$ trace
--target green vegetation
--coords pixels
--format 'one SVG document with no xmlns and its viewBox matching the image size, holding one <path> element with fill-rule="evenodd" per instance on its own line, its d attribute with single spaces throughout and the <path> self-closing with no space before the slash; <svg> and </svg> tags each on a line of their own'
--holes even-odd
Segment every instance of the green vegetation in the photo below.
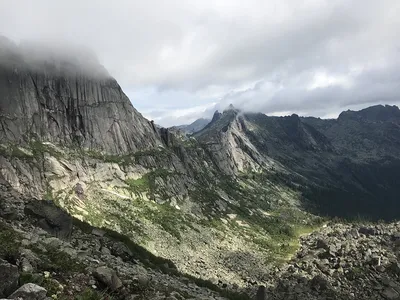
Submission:
<svg viewBox="0 0 400 300">
<path fill-rule="evenodd" d="M 194 201 L 205 204 L 203 211 L 206 216 L 213 216 L 207 221 L 201 221 L 202 226 L 211 227 L 221 232 L 232 231 L 236 235 L 245 237 L 249 243 L 255 244 L 267 257 L 267 263 L 282 263 L 295 253 L 299 245 L 298 240 L 301 235 L 309 233 L 322 225 L 324 219 L 310 215 L 297 208 L 290 202 L 300 198 L 300 194 L 288 188 L 282 183 L 269 181 L 267 174 L 259 173 L 247 174 L 243 173 L 237 181 L 229 177 L 220 177 L 215 189 L 208 189 L 200 186 L 189 194 Z M 227 212 L 221 211 L 215 204 L 218 199 L 223 202 L 216 189 L 220 189 L 228 194 L 229 198 L 234 202 L 227 204 Z M 227 225 L 223 224 L 220 218 L 225 218 L 228 213 L 236 215 L 233 220 L 228 220 Z"/>
<path fill-rule="evenodd" d="M 26 272 L 22 272 L 20 275 L 19 281 L 19 285 L 21 285 L 21 286 L 27 283 L 33 283 L 38 285 L 42 285 L 44 281 L 45 277 L 41 274 L 35 273 L 36 274 Z"/>
<path fill-rule="evenodd" d="M 46 144 L 40 141 L 34 140 L 28 144 L 24 145 L 8 144 L 4 144 L 0 145 L 0 155 L 7 157 L 12 157 L 27 161 L 32 161 L 43 156 L 45 152 L 48 153 L 54 157 L 58 159 L 63 158 L 65 155 L 54 146 L 50 144 Z"/>
<path fill-rule="evenodd" d="M 11 262 L 15 262 L 17 259 L 18 254 L 19 250 L 18 250 L 21 243 L 22 238 L 19 233 L 14 231 L 10 226 L 0 221 L 0 258 Z"/>
<path fill-rule="evenodd" d="M 163 189 L 158 187 L 156 183 L 157 178 L 160 178 L 166 181 L 168 177 L 181 175 L 177 172 L 168 170 L 160 168 L 149 172 L 144 175 L 140 178 L 136 179 L 126 179 L 125 181 L 128 186 L 128 190 L 134 195 L 141 198 L 141 193 L 147 192 L 147 195 L 149 199 L 155 200 L 155 196 L 156 194 L 160 195 L 163 200 L 167 200 L 168 196 Z"/>
<path fill-rule="evenodd" d="M 189 216 L 183 214 L 175 208 L 166 203 L 162 204 L 157 204 L 153 202 L 137 199 L 128 204 L 121 201 L 106 200 L 107 205 L 111 208 L 104 212 L 103 213 L 104 217 L 113 222 L 117 222 L 120 226 L 123 233 L 129 235 L 133 233 L 138 233 L 143 236 L 142 228 L 138 225 L 136 221 L 143 218 L 149 221 L 153 224 L 158 225 L 164 230 L 179 240 L 181 239 L 181 233 L 185 228 L 185 226 L 191 226 L 192 221 Z"/>
<path fill-rule="evenodd" d="M 186 225 L 190 226 L 191 222 L 185 219 L 184 215 L 171 206 L 167 202 L 166 204 L 158 205 L 156 210 L 151 211 L 149 215 L 145 215 L 151 222 L 155 224 L 159 224 L 164 230 L 181 241 L 181 233 L 184 229 Z M 187 219 L 190 216 L 186 216 Z"/>
<path fill-rule="evenodd" d="M 19 159 L 28 161 L 34 159 L 33 155 L 29 151 L 22 148 L 18 146 L 13 144 L 9 144 L 7 145 L 1 144 L 0 147 L 0 155 L 7 157 L 14 157 Z"/>
<path fill-rule="evenodd" d="M 29 273 L 21 273 L 20 276 L 19 281 L 19 285 L 23 285 L 27 283 L 33 283 L 41 286 L 47 290 L 47 296 L 50 297 L 53 295 L 61 294 L 62 290 L 58 281 L 53 279 L 49 277 L 46 278 L 44 275 L 36 273 L 35 274 Z"/>
<path fill-rule="evenodd" d="M 154 148 L 147 150 L 134 152 L 121 155 L 121 154 L 117 155 L 113 155 L 101 152 L 94 150 L 80 150 L 81 154 L 83 157 L 87 156 L 96 159 L 100 160 L 107 163 L 115 163 L 123 166 L 135 164 L 140 162 L 141 158 L 149 156 L 158 159 L 162 159 L 167 157 L 172 154 L 168 149 L 162 148 Z"/>
<path fill-rule="evenodd" d="M 50 144 L 46 144 L 40 141 L 32 141 L 29 145 L 31 150 L 32 150 L 34 157 L 44 156 L 43 155 L 44 153 L 48 153 L 52 156 L 58 159 L 64 158 L 63 157 L 63 153 L 58 150 L 57 149 L 57 148 Z"/>
<path fill-rule="evenodd" d="M 129 186 L 129 188 L 132 192 L 139 193 L 148 191 L 150 189 L 149 180 L 147 176 L 144 176 L 138 179 L 133 179 L 129 178 L 125 181 Z"/>
<path fill-rule="evenodd" d="M 101 292 L 91 289 L 88 288 L 81 293 L 75 296 L 74 300 L 111 300 L 114 298 L 111 296 L 104 292 Z"/>
<path fill-rule="evenodd" d="M 80 261 L 75 260 L 68 254 L 56 248 L 52 247 L 47 247 L 46 251 L 44 251 L 40 248 L 39 248 L 34 245 L 27 246 L 30 249 L 42 258 L 40 264 L 38 268 L 43 271 L 58 272 L 62 271 L 63 272 L 67 272 L 71 273 L 76 272 L 84 272 L 86 265 Z"/>
</svg>

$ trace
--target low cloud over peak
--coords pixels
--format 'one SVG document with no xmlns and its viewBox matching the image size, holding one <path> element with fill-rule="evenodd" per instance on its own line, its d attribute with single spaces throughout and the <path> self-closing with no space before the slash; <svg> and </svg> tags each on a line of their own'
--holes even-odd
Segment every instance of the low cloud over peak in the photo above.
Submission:
<svg viewBox="0 0 400 300">
<path fill-rule="evenodd" d="M 399 94 L 400 60 L 400 21 L 398 17 L 400 2 L 396 0 L 330 1 L 315 0 L 301 1 L 264 1 L 258 0 L 242 1 L 212 0 L 194 1 L 173 0 L 168 2 L 152 0 L 146 2 L 122 0 L 113 3 L 104 0 L 90 1 L 0 1 L 0 32 L 16 41 L 28 39 L 46 41 L 51 44 L 79 44 L 93 49 L 106 69 L 120 82 L 136 107 L 149 117 L 166 126 L 182 123 L 189 123 L 195 118 L 212 114 L 215 109 L 223 110 L 230 102 L 237 108 L 273 114 L 292 112 L 322 116 L 335 114 L 350 106 L 364 106 L 377 103 L 397 103 Z"/>
</svg>

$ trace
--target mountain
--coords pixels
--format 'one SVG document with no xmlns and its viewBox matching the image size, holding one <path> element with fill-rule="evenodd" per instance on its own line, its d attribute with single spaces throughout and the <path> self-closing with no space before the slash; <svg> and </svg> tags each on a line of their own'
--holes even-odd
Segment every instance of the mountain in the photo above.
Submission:
<svg viewBox="0 0 400 300">
<path fill-rule="evenodd" d="M 161 128 L 146 119 L 135 109 L 118 84 L 95 59 L 85 54 L 67 55 L 17 46 L 5 39 L 0 40 L 0 242 L 8 247 L 0 251 L 0 267 L 9 271 L 5 277 L 0 273 L 0 297 L 7 296 L 19 286 L 27 282 L 46 286 L 48 297 L 57 293 L 69 300 L 74 293 L 95 293 L 98 289 L 119 299 L 138 297 L 142 299 L 247 299 L 256 295 L 259 285 L 265 285 L 279 300 L 288 298 L 284 286 L 293 286 L 295 280 L 287 262 L 293 257 L 292 269 L 305 275 L 302 285 L 307 300 L 323 285 L 328 295 L 345 298 L 349 291 L 362 298 L 366 292 L 350 279 L 342 287 L 328 288 L 327 282 L 339 282 L 321 264 L 329 266 L 337 262 L 344 271 L 356 273 L 360 265 L 355 263 L 364 244 L 374 247 L 380 243 L 387 245 L 383 267 L 391 271 L 397 224 L 391 223 L 375 229 L 357 224 L 360 244 L 351 251 L 335 232 L 338 228 L 345 234 L 351 231 L 346 224 L 339 228 L 325 222 L 334 217 L 343 218 L 344 222 L 360 218 L 393 220 L 399 217 L 398 188 L 400 149 L 399 109 L 394 106 L 374 106 L 358 112 L 347 111 L 334 120 L 292 116 L 270 117 L 260 113 L 247 113 L 230 106 L 222 112 L 216 112 L 209 123 L 191 135 L 180 134 L 173 128 Z M 312 248 L 320 237 L 347 249 Z M 364 283 L 372 284 L 375 275 L 375 263 L 365 271 Z M 340 255 L 344 255 L 353 265 L 340 265 Z M 313 253 L 317 258 L 311 265 L 304 261 Z M 299 251 L 299 238 L 312 232 L 308 239 L 302 239 Z M 391 237 L 377 233 L 389 229 Z M 296 263 L 311 266 L 303 270 Z M 300 256 L 307 249 L 314 252 Z M 321 276 L 332 276 L 323 282 Z"/>
<path fill-rule="evenodd" d="M 187 134 L 192 134 L 201 130 L 211 121 L 210 119 L 202 118 L 196 120 L 190 124 L 186 125 L 182 125 L 174 126 L 170 129 L 175 129 L 180 130 Z"/>
<path fill-rule="evenodd" d="M 303 204 L 318 214 L 350 217 L 358 214 L 367 215 L 372 218 L 397 218 L 400 212 L 397 203 L 398 187 L 392 179 L 397 177 L 400 154 L 400 109 L 395 106 L 375 106 L 356 112 L 349 111 L 341 114 L 337 120 L 325 120 L 314 118 L 301 118 L 296 115 L 285 117 L 269 117 L 260 113 L 242 113 L 234 109 L 226 110 L 201 131 L 193 135 L 201 142 L 216 156 L 220 156 L 218 161 L 221 165 L 227 161 L 222 157 L 230 157 L 233 161 L 233 165 L 227 168 L 239 173 L 247 170 L 268 169 L 275 164 L 285 171 L 280 174 L 280 179 L 291 185 L 296 185 L 303 195 Z M 221 170 L 227 167 L 220 165 Z"/>
<path fill-rule="evenodd" d="M 153 125 L 140 114 L 135 109 L 116 81 L 112 78 L 99 66 L 94 67 L 90 65 L 84 68 L 72 63 L 64 57 L 57 57 L 44 61 L 32 61 L 32 55 L 28 56 L 23 53 L 28 52 L 23 48 L 11 47 L 10 42 L 0 48 L 0 62 L 7 62 L 0 64 L 0 97 L 1 125 L 0 140 L 18 143 L 25 142 L 35 139 L 67 145 L 76 145 L 83 148 L 104 150 L 113 153 L 143 150 L 162 144 Z M 30 54 L 44 50 L 30 50 Z"/>
</svg>

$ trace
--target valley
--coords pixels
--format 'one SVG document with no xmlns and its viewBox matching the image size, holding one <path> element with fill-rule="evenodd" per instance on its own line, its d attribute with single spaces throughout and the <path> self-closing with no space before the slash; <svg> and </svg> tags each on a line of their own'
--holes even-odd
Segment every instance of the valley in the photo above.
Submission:
<svg viewBox="0 0 400 300">
<path fill-rule="evenodd" d="M 45 285 L 47 297 L 66 299 L 253 299 L 257 293 L 267 293 L 258 299 L 323 299 L 386 299 L 398 299 L 398 237 L 400 208 L 398 204 L 400 167 L 400 109 L 395 106 L 372 106 L 359 111 L 345 111 L 336 119 L 322 119 L 297 116 L 271 117 L 261 113 L 244 112 L 231 105 L 221 112 L 216 111 L 211 121 L 198 131 L 183 132 L 178 128 L 162 128 L 142 116 L 133 106 L 117 82 L 99 65 L 95 74 L 71 62 L 31 62 L 17 49 L 7 46 L 0 48 L 2 57 L 13 63 L 0 65 L 0 167 L 1 243 L 8 246 L 0 255 L 0 262 L 15 278 L 4 287 L 0 275 L 0 297 L 7 297 L 19 286 L 28 283 Z M 372 285 L 379 281 L 379 288 L 372 290 L 360 289 L 359 284 Z M 346 244 L 345 235 L 357 242 Z"/>
</svg>

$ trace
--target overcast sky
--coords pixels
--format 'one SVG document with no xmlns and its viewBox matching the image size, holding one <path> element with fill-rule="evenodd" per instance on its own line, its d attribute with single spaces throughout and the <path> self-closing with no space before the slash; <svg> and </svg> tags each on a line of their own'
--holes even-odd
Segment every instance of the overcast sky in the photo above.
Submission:
<svg viewBox="0 0 400 300">
<path fill-rule="evenodd" d="M 242 109 L 280 115 L 293 113 L 326 117 L 335 117 L 342 109 L 359 108 L 378 103 L 397 104 L 400 100 L 400 0 L 331 0 L 327 1 L 311 0 L 245 0 L 148 0 L 144 1 L 126 0 L 105 1 L 101 0 L 70 0 L 66 1 L 42 0 L 29 1 L 15 0 L 0 0 L 0 33 L 18 42 L 22 40 L 38 40 L 48 43 L 69 43 L 90 48 L 97 54 L 99 60 L 119 82 L 136 108 L 147 117 L 164 126 L 188 123 L 202 116 L 209 116 L 216 109 L 222 109 L 231 103 Z"/>
</svg>

